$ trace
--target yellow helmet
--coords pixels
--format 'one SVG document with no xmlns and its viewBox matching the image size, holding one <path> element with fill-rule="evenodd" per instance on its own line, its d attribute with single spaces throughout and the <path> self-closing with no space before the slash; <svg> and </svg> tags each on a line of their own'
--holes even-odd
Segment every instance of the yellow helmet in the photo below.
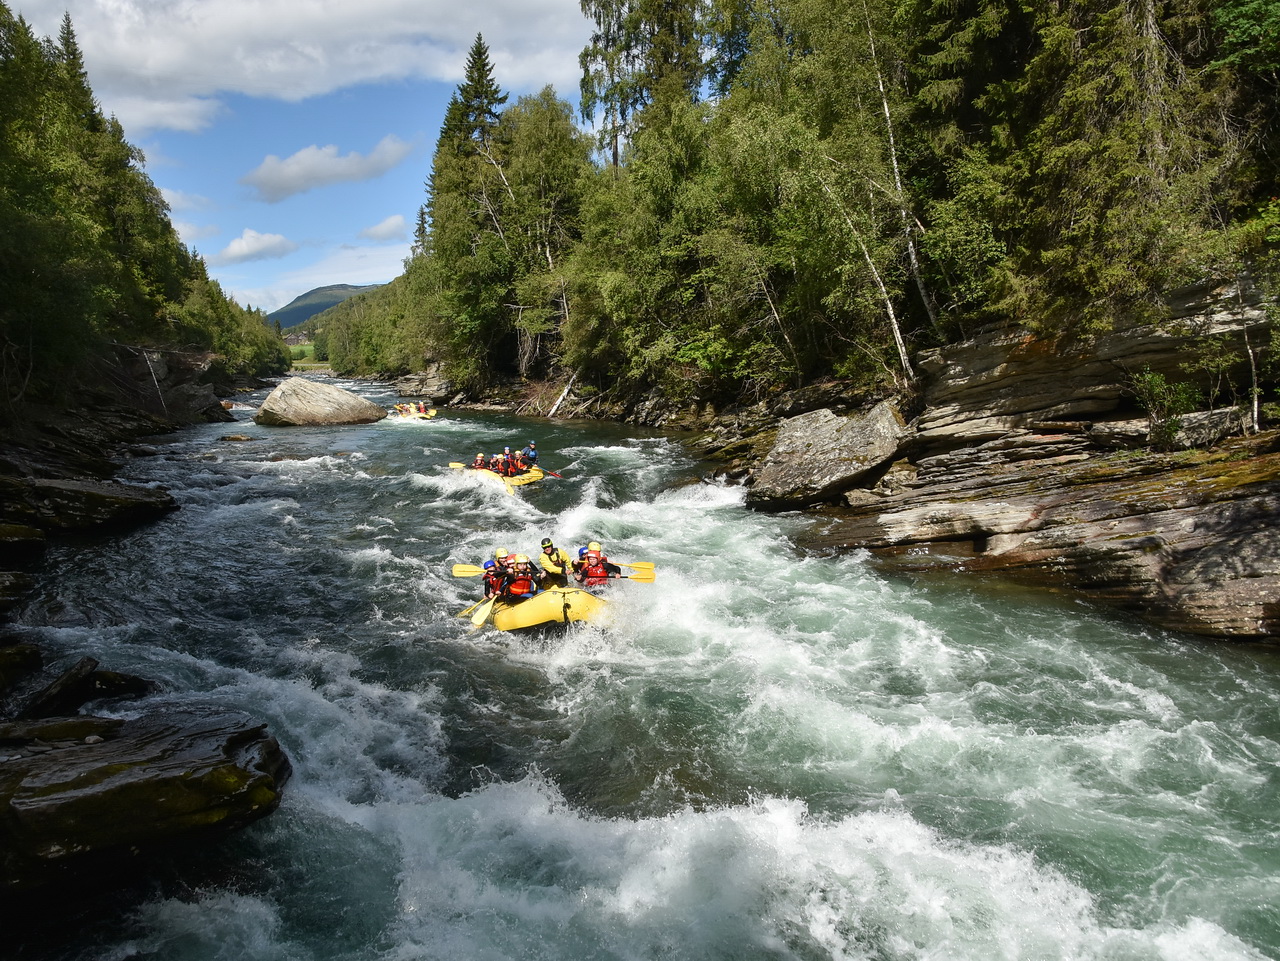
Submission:
<svg viewBox="0 0 1280 961">
<path fill-rule="evenodd" d="M 597 552 L 603 551 L 600 542 L 593 541 L 588 544 L 588 551 Z"/>
<path fill-rule="evenodd" d="M 515 562 L 518 564 L 523 563 L 525 564 L 529 563 L 529 556 L 522 554 L 516 556 Z"/>
<path fill-rule="evenodd" d="M 508 556 L 509 552 L 504 548 L 499 548 L 495 550 L 495 559 L 502 559 Z"/>
</svg>

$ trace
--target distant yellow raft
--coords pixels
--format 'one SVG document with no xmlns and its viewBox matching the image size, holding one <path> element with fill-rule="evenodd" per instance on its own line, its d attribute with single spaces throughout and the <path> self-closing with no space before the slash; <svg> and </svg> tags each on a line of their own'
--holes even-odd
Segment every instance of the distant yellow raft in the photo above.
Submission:
<svg viewBox="0 0 1280 961">
<path fill-rule="evenodd" d="M 502 631 L 513 631 L 551 624 L 596 620 L 607 610 L 608 602 L 595 594 L 577 587 L 555 587 L 546 589 L 527 599 L 513 603 L 501 600 L 495 601 L 492 608 L 491 623 Z"/>
<path fill-rule="evenodd" d="M 468 465 L 460 463 L 450 463 L 450 467 L 456 469 L 470 469 L 476 474 L 494 479 L 504 484 L 507 489 L 508 493 L 514 493 L 514 488 L 542 480 L 547 475 L 542 469 L 536 466 L 529 467 L 524 473 L 511 476 L 503 475 L 485 468 L 471 469 Z"/>
</svg>

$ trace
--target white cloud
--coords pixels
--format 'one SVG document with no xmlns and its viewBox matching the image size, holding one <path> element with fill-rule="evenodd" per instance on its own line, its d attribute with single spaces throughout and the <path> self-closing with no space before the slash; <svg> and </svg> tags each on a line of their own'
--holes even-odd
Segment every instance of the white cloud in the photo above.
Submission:
<svg viewBox="0 0 1280 961">
<path fill-rule="evenodd" d="M 177 190 L 161 187 L 160 191 L 163 198 L 172 211 L 207 209 L 211 204 L 208 198 L 199 195 Z"/>
<path fill-rule="evenodd" d="M 193 246 L 197 240 L 217 235 L 221 229 L 215 225 L 198 225 L 188 221 L 173 220 L 172 224 L 179 237 L 186 246 Z"/>
<path fill-rule="evenodd" d="M 358 232 L 360 237 L 378 242 L 384 242 L 403 241 L 406 236 L 406 221 L 403 215 L 397 214 L 388 217 L 379 223 Z"/>
<path fill-rule="evenodd" d="M 212 263 L 223 265 L 278 258 L 285 256 L 299 249 L 299 245 L 280 234 L 263 234 L 247 227 L 240 237 L 233 241 L 218 254 L 211 258 Z"/>
<path fill-rule="evenodd" d="M 164 129 L 195 133 L 206 129 L 225 110 L 220 102 L 210 97 L 188 96 L 175 96 L 162 90 L 149 93 L 113 93 L 117 88 L 109 77 L 104 82 L 104 92 L 99 91 L 95 77 L 91 76 L 91 84 L 106 113 L 115 115 L 125 127 L 128 135 L 132 136 L 139 132 Z"/>
<path fill-rule="evenodd" d="M 577 88 L 579 55 L 591 28 L 573 0 L 484 0 L 469 4 L 446 0 L 276 0 L 270 4 L 257 0 L 19 0 L 10 7 L 26 18 L 40 35 L 56 36 L 64 10 L 70 13 L 95 94 L 108 112 L 117 115 L 132 138 L 147 129 L 164 128 L 191 131 L 203 129 L 221 108 L 218 97 L 226 92 L 295 101 L 357 84 L 424 78 L 452 84 L 461 79 L 467 52 L 478 31 L 483 33 L 500 85 L 516 91 L 536 90 L 551 82 L 563 96 Z"/>
<path fill-rule="evenodd" d="M 372 179 L 395 167 L 412 152 L 413 146 L 390 134 L 381 140 L 367 157 L 355 152 L 340 157 L 337 146 L 318 147 L 312 144 L 283 160 L 271 154 L 253 171 L 241 178 L 240 182 L 255 187 L 260 199 L 273 203 L 317 187 L 345 181 L 360 181 Z"/>
<path fill-rule="evenodd" d="M 284 273 L 269 287 L 250 288 L 240 286 L 233 282 L 225 283 L 235 300 L 243 305 L 252 303 L 270 312 L 284 306 L 298 296 L 315 288 L 337 284 L 366 285 L 388 283 L 404 272 L 404 260 L 409 256 L 409 244 L 396 246 L 350 246 L 341 248 L 306 266 Z"/>
</svg>

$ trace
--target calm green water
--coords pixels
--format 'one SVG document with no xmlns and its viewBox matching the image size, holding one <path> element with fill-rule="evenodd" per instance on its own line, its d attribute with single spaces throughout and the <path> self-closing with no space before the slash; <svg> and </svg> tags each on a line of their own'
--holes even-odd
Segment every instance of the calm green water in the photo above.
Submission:
<svg viewBox="0 0 1280 961">
<path fill-rule="evenodd" d="M 1089 608 L 960 578 L 887 579 L 860 557 L 802 557 L 790 545 L 805 520 L 747 512 L 737 490 L 697 482 L 699 468 L 674 440 L 611 425 L 558 423 L 443 412 L 434 420 L 331 429 L 258 429 L 242 409 L 242 424 L 204 427 L 166 440 L 160 456 L 134 461 L 127 478 L 170 487 L 183 509 L 127 536 L 56 545 L 40 592 L 19 614 L 19 630 L 66 662 L 87 654 L 165 685 L 146 707 L 196 700 L 245 709 L 266 719 L 295 764 L 282 809 L 215 850 L 175 860 L 154 879 L 76 906 L 70 923 L 30 922 L 9 929 L 6 942 L 20 959 L 690 959 L 1251 959 L 1280 957 L 1280 663 L 1276 649 L 1226 647 L 1161 632 Z M 477 580 L 450 577 L 453 562 L 477 563 L 499 546 L 534 554 L 544 535 L 569 548 L 599 538 L 615 560 L 655 562 L 657 583 L 619 585 L 607 625 L 576 626 L 562 636 L 514 636 L 472 628 L 455 614 L 479 598 Z M 546 466 L 562 474 L 515 495 L 446 464 L 536 438 Z M 384 404 L 394 399 L 368 386 L 356 388 Z M 255 442 L 219 441 L 239 431 Z"/>
</svg>

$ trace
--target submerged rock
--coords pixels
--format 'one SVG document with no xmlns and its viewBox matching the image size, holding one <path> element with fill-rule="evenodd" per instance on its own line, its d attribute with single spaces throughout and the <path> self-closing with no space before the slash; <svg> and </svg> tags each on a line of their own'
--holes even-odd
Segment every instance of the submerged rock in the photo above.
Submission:
<svg viewBox="0 0 1280 961">
<path fill-rule="evenodd" d="M 14 894 L 59 882 L 81 882 L 98 871 L 113 879 L 145 856 L 175 841 L 214 838 L 255 821 L 277 808 L 290 771 L 289 762 L 265 726 L 238 712 L 179 708 L 132 720 L 67 717 L 0 724 L 0 894 Z"/>
<path fill-rule="evenodd" d="M 388 412 L 382 407 L 349 391 L 329 385 L 313 382 L 297 376 L 287 378 L 269 394 L 253 418 L 256 423 L 266 426 L 314 426 L 371 423 L 385 418 Z"/>
</svg>

